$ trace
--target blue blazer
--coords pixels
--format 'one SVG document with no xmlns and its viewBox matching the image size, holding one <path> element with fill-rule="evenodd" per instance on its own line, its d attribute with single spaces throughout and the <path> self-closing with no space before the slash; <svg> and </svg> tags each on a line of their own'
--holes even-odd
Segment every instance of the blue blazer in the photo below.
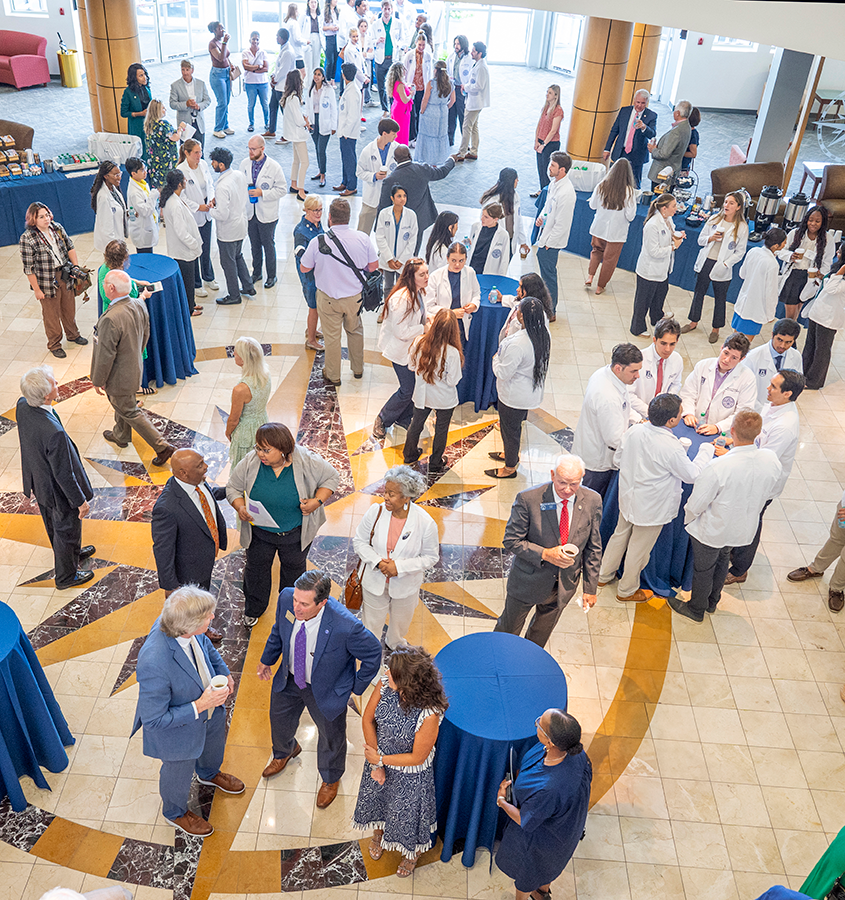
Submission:
<svg viewBox="0 0 845 900">
<path fill-rule="evenodd" d="M 139 654 L 136 669 L 139 695 L 132 736 L 143 726 L 143 755 L 167 761 L 198 759 L 205 744 L 206 726 L 204 713 L 197 719 L 192 704 L 204 693 L 199 673 L 175 638 L 168 637 L 160 628 L 160 617 L 154 624 Z M 212 675 L 229 675 L 229 670 L 222 658 L 205 635 L 198 635 L 197 640 L 205 652 Z M 224 715 L 223 707 L 217 707 L 213 713 Z"/>
<path fill-rule="evenodd" d="M 335 719 L 345 711 L 351 694 L 361 695 L 370 684 L 381 664 L 381 646 L 379 640 L 345 607 L 329 597 L 324 609 L 312 664 L 311 688 L 320 711 L 329 720 Z M 287 587 L 280 593 L 276 613 L 276 619 L 261 658 L 263 665 L 273 666 L 281 657 L 281 663 L 274 677 L 272 691 L 282 691 L 286 686 L 290 671 L 290 641 L 295 619 L 293 612 L 293 588 Z M 356 659 L 362 663 L 356 674 Z"/>
<path fill-rule="evenodd" d="M 656 136 L 657 114 L 646 107 L 643 113 L 642 120 L 645 126 L 644 130 L 635 130 L 633 138 L 632 151 L 627 157 L 633 166 L 643 164 L 649 159 L 648 142 Z M 614 162 L 623 155 L 626 134 L 633 106 L 629 105 L 621 108 L 611 130 L 605 146 L 605 151 L 611 151 L 611 158 Z"/>
</svg>

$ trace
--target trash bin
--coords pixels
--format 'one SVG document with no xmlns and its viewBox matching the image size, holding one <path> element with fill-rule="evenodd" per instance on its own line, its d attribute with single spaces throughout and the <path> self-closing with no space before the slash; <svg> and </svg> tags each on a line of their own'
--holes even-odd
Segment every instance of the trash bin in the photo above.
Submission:
<svg viewBox="0 0 845 900">
<path fill-rule="evenodd" d="M 77 88 L 82 86 L 81 73 L 79 59 L 77 51 L 68 49 L 65 53 L 58 54 L 62 86 L 70 88 Z"/>
</svg>

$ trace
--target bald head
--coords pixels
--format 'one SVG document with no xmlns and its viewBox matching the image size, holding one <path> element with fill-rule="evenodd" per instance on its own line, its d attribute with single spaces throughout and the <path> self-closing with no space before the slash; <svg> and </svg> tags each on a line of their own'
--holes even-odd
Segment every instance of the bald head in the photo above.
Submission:
<svg viewBox="0 0 845 900">
<path fill-rule="evenodd" d="M 104 279 L 103 288 L 106 295 L 110 301 L 123 298 L 129 295 L 131 288 L 131 278 L 124 270 L 111 270 L 106 275 Z"/>
<path fill-rule="evenodd" d="M 208 467 L 201 454 L 191 449 L 178 449 L 171 458 L 171 469 L 174 476 L 181 481 L 191 485 L 200 485 L 204 480 Z"/>
<path fill-rule="evenodd" d="M 255 135 L 248 140 L 248 152 L 250 160 L 258 161 L 263 157 L 265 149 L 265 141 L 263 137 L 259 135 Z"/>
</svg>

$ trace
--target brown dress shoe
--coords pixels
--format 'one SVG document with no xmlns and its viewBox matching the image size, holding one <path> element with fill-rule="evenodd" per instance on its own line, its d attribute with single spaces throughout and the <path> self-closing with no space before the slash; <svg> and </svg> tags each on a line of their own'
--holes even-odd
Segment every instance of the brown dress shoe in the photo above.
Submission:
<svg viewBox="0 0 845 900">
<path fill-rule="evenodd" d="M 337 795 L 338 791 L 339 781 L 330 784 L 323 782 L 318 792 L 316 804 L 317 808 L 323 809 L 329 806 L 333 801 Z"/>
<path fill-rule="evenodd" d="M 204 780 L 197 777 L 198 782 L 202 784 L 213 786 L 226 793 L 231 794 L 240 794 L 244 792 L 245 786 L 241 780 L 229 774 L 220 772 L 210 780 Z"/>
<path fill-rule="evenodd" d="M 206 630 L 205 634 L 213 644 L 218 644 L 223 641 L 223 636 L 221 632 L 214 628 L 210 626 Z"/>
<path fill-rule="evenodd" d="M 805 566 L 806 567 L 801 567 L 788 573 L 787 579 L 793 582 L 802 582 L 809 579 L 822 577 L 823 573 L 818 573 Z"/>
<path fill-rule="evenodd" d="M 830 588 L 829 593 L 828 605 L 831 611 L 836 612 L 840 612 L 845 606 L 845 592 L 831 589 Z"/>
<path fill-rule="evenodd" d="M 263 771 L 262 777 L 267 778 L 271 777 L 282 772 L 290 760 L 299 755 L 302 750 L 301 746 L 297 742 L 294 749 L 290 755 L 286 757 L 272 760 Z"/>
<path fill-rule="evenodd" d="M 177 449 L 177 448 L 171 445 L 167 445 L 152 461 L 152 465 L 158 467 L 164 466 Z"/>
<path fill-rule="evenodd" d="M 724 583 L 725 586 L 735 584 L 742 584 L 746 582 L 747 578 L 747 573 L 737 576 L 730 574 L 726 576 Z"/>
<path fill-rule="evenodd" d="M 624 597 L 617 594 L 617 601 L 624 603 L 636 603 L 648 601 L 653 595 L 650 591 L 646 591 L 642 589 L 638 589 L 634 594 Z"/>
<path fill-rule="evenodd" d="M 214 828 L 206 821 L 188 810 L 185 815 L 169 820 L 176 828 L 190 835 L 204 838 L 210 835 L 214 832 Z"/>
</svg>

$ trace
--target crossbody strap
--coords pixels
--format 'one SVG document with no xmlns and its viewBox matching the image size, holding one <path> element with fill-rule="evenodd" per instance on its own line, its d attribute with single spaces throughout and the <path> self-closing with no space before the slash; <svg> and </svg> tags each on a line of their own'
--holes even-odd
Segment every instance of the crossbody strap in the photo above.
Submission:
<svg viewBox="0 0 845 900">
<path fill-rule="evenodd" d="M 354 271 L 363 286 L 366 286 L 367 280 L 363 275 L 361 270 L 353 261 L 343 245 L 330 228 L 325 234 L 325 236 L 329 237 L 338 248 L 344 258 L 341 260 L 329 251 L 326 255 L 345 265 Z M 318 237 L 324 237 L 324 235 Z"/>
<path fill-rule="evenodd" d="M 374 533 L 382 511 L 383 511 L 383 504 L 381 504 L 378 511 L 373 525 L 371 531 L 369 538 L 369 543 L 372 548 L 373 537 L 374 539 Z M 364 564 L 362 559 L 359 564 L 358 571 L 358 575 L 360 581 L 360 579 Z"/>
</svg>

